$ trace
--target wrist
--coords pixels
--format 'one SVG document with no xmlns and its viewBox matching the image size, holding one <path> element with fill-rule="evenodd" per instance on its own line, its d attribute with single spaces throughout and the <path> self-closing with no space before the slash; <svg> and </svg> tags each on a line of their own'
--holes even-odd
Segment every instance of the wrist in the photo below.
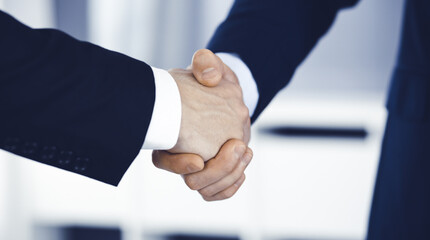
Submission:
<svg viewBox="0 0 430 240">
<path fill-rule="evenodd" d="M 240 87 L 241 87 L 243 95 L 243 100 L 249 111 L 249 116 L 252 116 L 256 108 L 259 98 L 259 94 L 257 85 L 253 76 L 250 70 L 244 62 L 240 58 L 237 54 L 220 52 L 215 54 L 224 62 L 225 66 L 226 65 L 234 72 L 238 79 Z"/>
<path fill-rule="evenodd" d="M 156 96 L 151 120 L 142 148 L 147 149 L 163 150 L 172 148 L 176 143 L 178 139 L 182 112 L 181 100 L 179 90 L 175 80 L 167 71 L 152 67 L 154 76 Z"/>
</svg>

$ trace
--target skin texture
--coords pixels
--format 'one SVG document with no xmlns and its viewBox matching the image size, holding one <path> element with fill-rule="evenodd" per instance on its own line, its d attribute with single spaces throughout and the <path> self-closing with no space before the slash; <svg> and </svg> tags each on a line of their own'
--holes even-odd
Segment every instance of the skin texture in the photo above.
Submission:
<svg viewBox="0 0 430 240">
<path fill-rule="evenodd" d="M 201 84 L 194 77 L 192 70 L 176 69 L 169 70 L 169 72 L 175 80 L 178 86 L 181 97 L 182 107 L 182 115 L 180 131 L 178 141 L 176 145 L 168 152 L 175 153 L 194 153 L 200 155 L 204 160 L 208 160 L 214 157 L 225 142 L 230 139 L 239 139 L 247 143 L 249 140 L 250 124 L 249 113 L 247 108 L 243 101 L 242 92 L 236 77 L 228 67 L 222 66 L 223 71 L 222 78 L 216 86 L 208 87 Z M 210 85 L 216 83 L 213 79 L 219 78 L 219 74 L 212 74 L 214 70 L 209 73 Z M 205 76 L 207 73 L 201 73 L 201 76 Z M 200 55 L 197 59 L 204 59 Z M 220 67 L 222 63 L 218 63 Z"/>
<path fill-rule="evenodd" d="M 215 157 L 205 163 L 201 155 L 189 153 L 173 153 L 174 151 L 153 151 L 152 157 L 154 165 L 158 168 L 182 175 L 185 182 L 190 189 L 198 191 L 205 201 L 214 201 L 226 199 L 231 197 L 236 193 L 243 183 L 245 179 L 244 171 L 252 159 L 253 153 L 251 149 L 246 146 L 250 138 L 250 121 L 247 109 L 246 110 L 246 123 L 243 127 L 243 135 L 242 139 L 231 139 L 225 142 Z M 216 87 L 223 81 L 228 81 L 233 84 L 238 84 L 236 75 L 214 54 L 209 50 L 203 49 L 196 52 L 193 58 L 192 65 L 187 69 L 191 70 L 198 83 L 207 87 Z M 235 92 L 242 98 L 242 93 Z"/>
<path fill-rule="evenodd" d="M 166 151 L 153 151 L 153 162 L 156 167 L 178 174 L 181 174 L 186 184 L 190 189 L 198 191 L 205 201 L 210 201 L 223 200 L 232 197 L 238 190 L 245 180 L 245 176 L 244 172 L 252 159 L 253 155 L 252 150 L 245 145 L 241 140 L 233 139 L 226 142 L 215 157 L 204 163 L 202 158 L 195 154 L 173 154 Z"/>
<path fill-rule="evenodd" d="M 223 76 L 224 72 L 228 71 L 228 67 L 224 68 L 224 65 L 220 58 L 207 49 L 202 49 L 197 51 L 193 56 L 192 61 L 192 65 L 188 68 L 192 70 L 194 76 L 200 84 L 209 87 L 213 87 L 217 86 L 220 82 Z M 232 80 L 237 82 L 237 77 L 236 79 L 234 75 L 230 77 L 234 79 Z"/>
</svg>

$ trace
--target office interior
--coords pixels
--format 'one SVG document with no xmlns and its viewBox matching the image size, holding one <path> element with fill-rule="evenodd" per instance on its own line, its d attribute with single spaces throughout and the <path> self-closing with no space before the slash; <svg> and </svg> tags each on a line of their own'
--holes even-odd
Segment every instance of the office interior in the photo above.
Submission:
<svg viewBox="0 0 430 240">
<path fill-rule="evenodd" d="M 115 239 L 132 240 L 194 239 L 289 240 L 356 240 L 365 239 L 367 223 L 386 116 L 385 99 L 396 57 L 401 27 L 403 0 L 361 0 L 356 7 L 341 11 L 332 27 L 297 70 L 288 86 L 280 92 L 253 126 L 250 145 L 255 157 L 246 171 L 247 179 L 237 194 L 230 199 L 217 202 L 205 202 L 198 193 L 187 188 L 180 176 L 155 168 L 152 164 L 150 150 L 142 150 L 124 177 L 120 185 L 115 187 L 23 158 L 0 150 L 0 239 L 35 240 Z M 222 22 L 232 4 L 233 0 L 72 0 L 0 0 L 0 9 L 9 13 L 29 26 L 40 28 L 58 28 L 75 37 L 128 55 L 163 69 L 189 66 L 194 51 L 204 48 L 218 24 Z"/>
</svg>

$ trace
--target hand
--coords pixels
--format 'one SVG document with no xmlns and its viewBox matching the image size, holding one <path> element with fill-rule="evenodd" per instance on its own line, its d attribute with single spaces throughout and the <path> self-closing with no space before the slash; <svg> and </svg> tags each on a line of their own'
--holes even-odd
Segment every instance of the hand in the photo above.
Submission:
<svg viewBox="0 0 430 240">
<path fill-rule="evenodd" d="M 224 143 L 230 139 L 239 139 L 247 143 L 249 142 L 250 123 L 249 112 L 243 101 L 242 92 L 236 76 L 218 57 L 208 50 L 201 50 L 195 53 L 193 60 L 193 70 L 174 69 L 169 71 L 177 83 L 181 97 L 182 107 L 182 115 L 181 126 L 178 141 L 176 145 L 168 152 L 175 153 L 194 153 L 199 155 L 205 160 L 213 158 Z M 212 66 L 212 71 L 200 71 L 197 69 L 206 69 L 207 66 Z M 205 86 L 201 84 L 207 84 L 212 87 Z M 198 81 L 193 77 L 196 76 Z"/>
<path fill-rule="evenodd" d="M 216 157 L 205 164 L 203 158 L 195 154 L 186 153 L 180 154 L 173 154 L 166 151 L 153 151 L 153 162 L 156 167 L 182 175 L 186 183 L 190 188 L 199 192 L 206 201 L 222 200 L 231 197 L 236 193 L 243 183 L 245 179 L 244 171 L 253 157 L 252 150 L 246 146 L 246 144 L 238 140 L 231 140 L 223 145 Z M 192 65 L 190 68 L 198 81 L 203 85 L 212 87 L 217 85 L 221 80 L 224 73 L 237 82 L 237 79 L 233 72 L 226 66 L 222 62 L 218 57 L 208 50 L 200 50 L 194 55 Z M 246 143 L 250 140 L 249 128 L 243 133 Z M 212 70 L 216 71 L 208 71 L 207 69 Z"/>
<path fill-rule="evenodd" d="M 253 156 L 252 150 L 246 146 L 243 142 L 236 139 L 232 139 L 225 143 L 220 150 L 216 157 L 204 163 L 202 158 L 195 154 L 173 154 L 166 151 L 153 151 L 152 157 L 154 165 L 159 168 L 179 174 L 182 174 L 187 186 L 193 190 L 197 190 L 206 201 L 213 201 L 226 199 L 231 197 L 236 193 L 243 183 L 245 179 L 244 171 L 250 162 Z"/>
</svg>

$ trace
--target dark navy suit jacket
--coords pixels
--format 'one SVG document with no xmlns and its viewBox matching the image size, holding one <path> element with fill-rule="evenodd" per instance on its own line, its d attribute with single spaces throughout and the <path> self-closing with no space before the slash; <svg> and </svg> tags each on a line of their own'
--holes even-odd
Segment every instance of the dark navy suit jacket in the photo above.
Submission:
<svg viewBox="0 0 430 240">
<path fill-rule="evenodd" d="M 374 193 L 368 231 L 368 239 L 430 239 L 430 1 L 420 0 L 406 0 L 402 38 L 397 64 L 393 74 L 387 106 L 389 113 Z M 219 26 L 208 47 L 215 52 L 229 52 L 238 54 L 250 69 L 257 84 L 260 96 L 257 108 L 252 118 L 253 122 L 281 88 L 288 83 L 295 70 L 332 24 L 338 11 L 343 8 L 354 5 L 357 1 L 349 0 L 236 0 L 226 20 Z"/>
<path fill-rule="evenodd" d="M 116 185 L 141 149 L 152 114 L 155 97 L 155 88 L 152 70 L 147 64 L 118 53 L 104 49 L 86 42 L 79 41 L 59 31 L 51 29 L 32 29 L 22 24 L 4 12 L 0 12 L 0 148 L 13 153 L 44 163 L 87 176 L 104 182 Z"/>
</svg>

